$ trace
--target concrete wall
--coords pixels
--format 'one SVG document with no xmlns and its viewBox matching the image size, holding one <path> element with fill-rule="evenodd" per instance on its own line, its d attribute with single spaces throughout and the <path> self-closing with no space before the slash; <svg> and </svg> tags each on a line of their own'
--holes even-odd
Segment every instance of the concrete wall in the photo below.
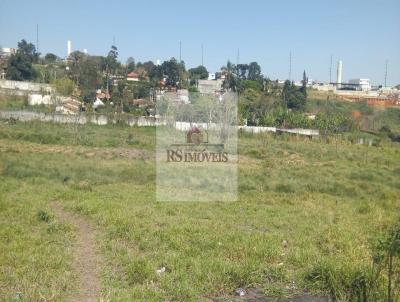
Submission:
<svg viewBox="0 0 400 302">
<path fill-rule="evenodd" d="M 29 92 L 43 92 L 48 94 L 54 92 L 54 90 L 50 84 L 36 83 L 24 81 L 23 81 L 22 81 L 0 80 L 0 89 L 6 89 L 22 91 Z"/>
<path fill-rule="evenodd" d="M 90 123 L 98 125 L 104 125 L 116 123 L 119 120 L 131 126 L 153 126 L 166 125 L 166 120 L 162 118 L 148 117 L 139 117 L 128 115 L 123 115 L 119 116 L 113 115 L 85 114 L 76 115 L 58 114 L 51 114 L 22 111 L 0 111 L 0 119 L 6 119 L 13 118 L 22 121 L 28 121 L 37 120 L 45 122 L 68 123 L 83 124 Z M 242 126 L 237 126 L 238 130 L 256 134 L 258 133 L 271 132 L 283 132 L 308 136 L 319 136 L 319 130 L 313 129 L 281 129 L 274 127 Z M 191 124 L 188 122 L 181 122 L 177 121 L 175 124 L 175 128 L 182 131 L 189 131 Z M 197 126 L 207 127 L 206 123 L 200 124 Z M 216 124 L 210 124 L 211 128 Z"/>
<path fill-rule="evenodd" d="M 220 91 L 222 87 L 223 81 L 222 79 L 217 79 L 219 80 L 198 80 L 198 89 L 200 93 L 207 94 L 211 94 L 215 92 L 216 91 Z"/>
<path fill-rule="evenodd" d="M 51 95 L 33 94 L 29 94 L 28 97 L 28 101 L 29 105 L 39 105 L 43 104 L 45 105 L 60 104 L 68 100 L 68 97 L 66 97 L 55 95 Z"/>
</svg>

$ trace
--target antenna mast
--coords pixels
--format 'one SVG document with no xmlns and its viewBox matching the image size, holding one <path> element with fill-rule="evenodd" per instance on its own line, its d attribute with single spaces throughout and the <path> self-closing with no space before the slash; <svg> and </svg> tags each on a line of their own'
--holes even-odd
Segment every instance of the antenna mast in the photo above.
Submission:
<svg viewBox="0 0 400 302">
<path fill-rule="evenodd" d="M 39 24 L 37 24 L 36 31 L 36 51 L 39 52 Z"/>
<path fill-rule="evenodd" d="M 201 45 L 201 65 L 204 66 L 204 61 L 203 63 L 204 56 L 203 51 L 204 53 L 204 48 L 202 43 Z"/>
<path fill-rule="evenodd" d="M 386 88 L 387 86 L 387 78 L 388 64 L 388 60 L 386 60 L 385 65 L 385 73 L 384 82 Z"/>
<path fill-rule="evenodd" d="M 179 62 L 182 62 L 181 55 L 182 53 L 181 52 L 182 50 L 181 45 L 182 47 L 181 42 L 180 40 L 179 43 Z"/>
</svg>

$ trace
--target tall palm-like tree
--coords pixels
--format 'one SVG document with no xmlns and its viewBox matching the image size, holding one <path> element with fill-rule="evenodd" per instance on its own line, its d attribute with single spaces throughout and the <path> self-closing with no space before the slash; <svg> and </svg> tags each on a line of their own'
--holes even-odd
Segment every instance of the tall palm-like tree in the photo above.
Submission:
<svg viewBox="0 0 400 302">
<path fill-rule="evenodd" d="M 236 66 L 233 64 L 228 60 L 226 66 L 221 67 L 222 74 L 226 77 L 223 83 L 223 88 L 226 90 L 236 91 L 237 89 L 237 85 L 238 83 Z"/>
</svg>

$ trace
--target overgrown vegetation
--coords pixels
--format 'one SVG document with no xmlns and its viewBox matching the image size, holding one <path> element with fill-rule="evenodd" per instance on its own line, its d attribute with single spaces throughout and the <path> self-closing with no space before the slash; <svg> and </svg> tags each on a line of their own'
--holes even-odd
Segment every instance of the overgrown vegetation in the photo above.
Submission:
<svg viewBox="0 0 400 302">
<path fill-rule="evenodd" d="M 5 300 L 15 299 L 61 301 L 73 289 L 76 272 L 72 271 L 70 247 L 75 231 L 66 224 L 59 222 L 48 206 L 54 201 L 94 222 L 99 232 L 98 243 L 105 258 L 101 271 L 103 300 L 116 301 L 198 301 L 231 295 L 237 287 L 260 287 L 269 297 L 286 297 L 308 291 L 330 296 L 338 301 L 389 301 L 389 287 L 392 301 L 398 301 L 399 288 L 398 227 L 400 206 L 398 200 L 400 190 L 398 161 L 400 150 L 397 143 L 384 141 L 377 147 L 351 144 L 347 139 L 313 141 L 287 135 L 275 136 L 271 134 L 254 135 L 239 133 L 239 201 L 229 203 L 157 203 L 155 199 L 154 128 L 133 128 L 121 125 L 99 126 L 90 125 L 78 126 L 77 131 L 68 125 L 35 122 L 8 124 L 0 123 L 0 250 L 0 296 Z M 160 275 L 155 272 L 161 266 L 166 266 L 166 272 Z"/>
</svg>

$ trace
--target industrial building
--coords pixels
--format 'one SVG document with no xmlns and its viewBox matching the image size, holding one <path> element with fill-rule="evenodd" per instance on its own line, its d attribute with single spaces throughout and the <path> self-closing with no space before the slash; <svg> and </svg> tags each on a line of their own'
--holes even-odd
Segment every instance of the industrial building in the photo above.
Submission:
<svg viewBox="0 0 400 302">
<path fill-rule="evenodd" d="M 348 86 L 349 84 L 350 88 L 354 88 L 356 90 L 368 91 L 371 90 L 371 86 L 370 81 L 369 79 L 363 79 L 360 78 L 356 79 L 350 79 L 348 82 Z"/>
</svg>

